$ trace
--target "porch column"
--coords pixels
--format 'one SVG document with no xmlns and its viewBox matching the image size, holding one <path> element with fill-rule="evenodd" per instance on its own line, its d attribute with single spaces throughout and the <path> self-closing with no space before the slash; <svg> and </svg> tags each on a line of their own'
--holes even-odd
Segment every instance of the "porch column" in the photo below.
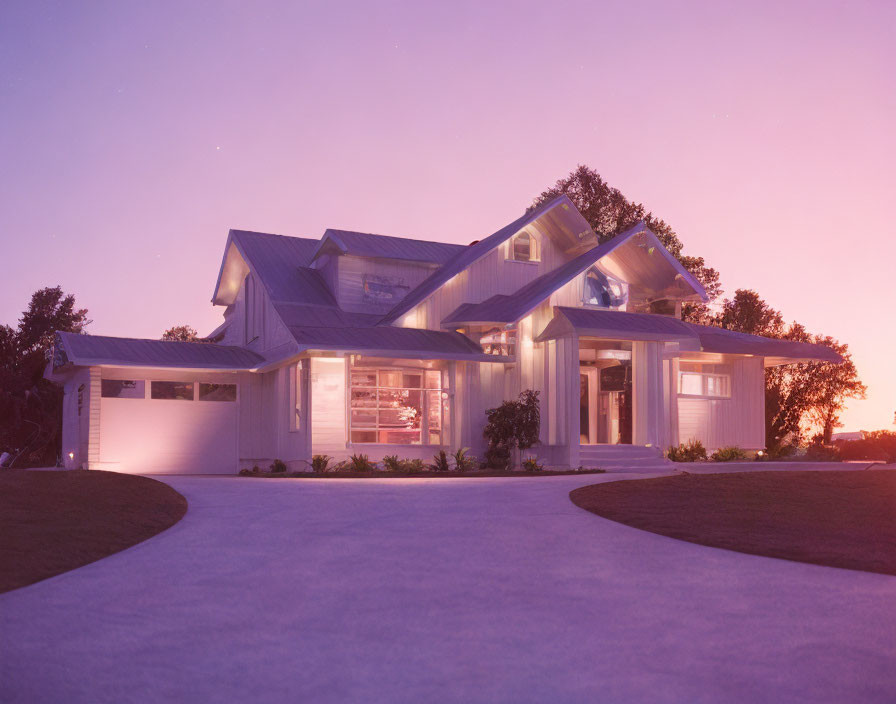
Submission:
<svg viewBox="0 0 896 704">
<path fill-rule="evenodd" d="M 661 446 L 662 437 L 665 419 L 663 405 L 662 342 L 652 342 L 634 341 L 633 346 L 632 362 L 633 370 L 633 444 Z"/>
<path fill-rule="evenodd" d="M 556 388 L 549 389 L 549 393 L 557 393 L 562 400 L 564 411 L 565 417 L 563 443 L 567 446 L 568 454 L 568 463 L 571 468 L 577 468 L 580 463 L 580 385 L 579 340 L 577 335 L 557 339 L 557 357 L 558 371 Z"/>
</svg>

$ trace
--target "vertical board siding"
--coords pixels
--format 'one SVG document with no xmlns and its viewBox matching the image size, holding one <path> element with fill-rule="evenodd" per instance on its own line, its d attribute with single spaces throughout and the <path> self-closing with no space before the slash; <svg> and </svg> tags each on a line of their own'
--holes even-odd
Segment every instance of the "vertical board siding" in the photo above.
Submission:
<svg viewBox="0 0 896 704">
<path fill-rule="evenodd" d="M 311 436 L 312 454 L 326 454 L 345 453 L 347 438 L 346 379 L 346 360 L 342 358 L 312 358 L 310 373 L 311 399 Z"/>
<path fill-rule="evenodd" d="M 737 446 L 743 449 L 761 449 L 765 447 L 764 432 L 764 367 L 762 357 L 733 357 L 729 363 L 731 379 L 731 398 L 709 399 L 678 396 L 678 426 L 680 443 L 693 439 L 700 440 L 709 451 L 728 446 Z"/>
</svg>

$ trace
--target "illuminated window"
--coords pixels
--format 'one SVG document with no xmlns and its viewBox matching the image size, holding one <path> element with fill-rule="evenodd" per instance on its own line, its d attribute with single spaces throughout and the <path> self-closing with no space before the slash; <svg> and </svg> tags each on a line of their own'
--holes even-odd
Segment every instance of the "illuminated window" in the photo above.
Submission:
<svg viewBox="0 0 896 704">
<path fill-rule="evenodd" d="M 137 398 L 141 399 L 145 398 L 145 382 L 142 380 L 125 380 L 101 379 L 101 396 L 104 398 Z"/>
<path fill-rule="evenodd" d="M 718 398 L 727 398 L 731 396 L 730 384 L 730 376 L 725 365 L 719 365 L 683 362 L 680 364 L 679 381 L 679 395 Z"/>
<path fill-rule="evenodd" d="M 628 288 L 627 284 L 605 274 L 596 267 L 592 267 L 586 274 L 584 284 L 584 304 L 609 308 L 618 308 L 624 306 L 628 299 Z"/>
<path fill-rule="evenodd" d="M 151 399 L 164 400 L 188 400 L 192 401 L 194 398 L 194 384 L 190 382 L 150 381 Z"/>
<path fill-rule="evenodd" d="M 521 232 L 514 237 L 511 243 L 511 259 L 518 261 L 538 261 L 537 245 L 535 237 L 526 232 Z"/>
<path fill-rule="evenodd" d="M 441 444 L 441 435 L 446 408 L 442 395 L 441 371 L 435 370 L 397 368 L 377 369 L 356 367 L 351 370 L 350 399 L 350 438 L 352 443 L 417 444 Z"/>
<path fill-rule="evenodd" d="M 483 334 L 480 338 L 480 344 L 486 354 L 494 355 L 513 356 L 516 350 L 517 331 L 514 329 L 508 329 L 493 328 Z"/>
</svg>

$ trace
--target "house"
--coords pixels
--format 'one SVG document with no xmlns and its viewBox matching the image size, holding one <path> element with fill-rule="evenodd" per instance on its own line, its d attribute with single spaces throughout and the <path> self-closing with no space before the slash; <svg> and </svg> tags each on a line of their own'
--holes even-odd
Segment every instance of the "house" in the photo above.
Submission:
<svg viewBox="0 0 896 704">
<path fill-rule="evenodd" d="M 127 472 L 230 473 L 281 458 L 293 469 L 305 469 L 315 453 L 339 460 L 360 452 L 378 460 L 387 455 L 428 459 L 439 449 L 468 447 L 482 457 L 485 411 L 527 389 L 540 391 L 542 439 L 532 453 L 549 466 L 566 467 L 661 461 L 662 449 L 695 437 L 710 449 L 732 445 L 751 450 L 764 448 L 764 368 L 806 360 L 841 361 L 826 347 L 764 338 L 682 322 L 681 305 L 706 299 L 705 291 L 642 223 L 602 244 L 567 196 L 560 196 L 467 246 L 328 229 L 319 240 L 233 230 L 228 235 L 211 303 L 223 309 L 223 322 L 203 344 L 59 333 L 47 375 L 65 386 L 63 452 L 67 467 L 107 468 Z"/>
</svg>

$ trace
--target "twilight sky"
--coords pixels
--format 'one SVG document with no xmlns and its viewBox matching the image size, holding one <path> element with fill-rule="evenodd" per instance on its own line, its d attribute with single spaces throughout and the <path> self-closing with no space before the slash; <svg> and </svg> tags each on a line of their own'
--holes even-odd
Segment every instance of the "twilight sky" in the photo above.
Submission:
<svg viewBox="0 0 896 704">
<path fill-rule="evenodd" d="M 789 319 L 849 343 L 870 396 L 847 410 L 844 429 L 891 428 L 896 401 L 893 277 L 896 248 L 890 212 L 896 192 L 896 2 L 630 2 L 532 3 L 64 2 L 4 1 L 0 8 L 0 322 L 15 323 L 33 290 L 58 283 L 90 311 L 92 333 L 157 338 L 169 325 L 187 323 L 207 334 L 222 315 L 209 302 L 229 227 L 319 238 L 326 226 L 465 243 L 490 233 L 519 215 L 539 192 L 583 162 L 633 199 L 641 201 L 677 229 L 688 253 L 701 255 L 721 272 L 726 291 L 753 287 Z"/>
</svg>

